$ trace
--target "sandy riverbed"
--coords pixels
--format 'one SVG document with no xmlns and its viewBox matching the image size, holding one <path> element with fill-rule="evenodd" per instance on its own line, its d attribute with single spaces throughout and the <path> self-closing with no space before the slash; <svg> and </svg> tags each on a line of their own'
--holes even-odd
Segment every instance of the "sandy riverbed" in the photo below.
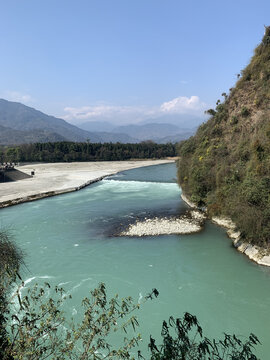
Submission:
<svg viewBox="0 0 270 360">
<path fill-rule="evenodd" d="M 163 164 L 173 162 L 176 160 L 139 160 L 137 161 L 121 161 L 99 162 L 85 162 L 63 163 L 52 163 L 34 164 L 19 166 L 17 169 L 31 175 L 31 170 L 35 170 L 35 175 L 31 178 L 21 180 L 14 182 L 0 183 L 0 207 L 4 207 L 41 198 L 78 190 L 83 187 L 101 179 L 106 176 L 122 171 L 146 166 Z"/>
</svg>

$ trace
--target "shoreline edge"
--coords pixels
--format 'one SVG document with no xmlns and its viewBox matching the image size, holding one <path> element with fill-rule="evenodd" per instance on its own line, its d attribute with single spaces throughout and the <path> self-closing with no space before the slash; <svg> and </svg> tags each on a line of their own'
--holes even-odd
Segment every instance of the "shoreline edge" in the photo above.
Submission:
<svg viewBox="0 0 270 360">
<path fill-rule="evenodd" d="M 226 229 L 227 229 L 227 235 L 232 241 L 233 247 L 259 265 L 270 266 L 270 256 L 269 252 L 265 249 L 257 245 L 253 245 L 249 243 L 241 238 L 241 233 L 237 229 L 236 225 L 230 218 L 226 217 L 218 217 L 216 216 L 208 219 L 215 224 Z M 189 200 L 187 196 L 182 192 L 181 197 L 184 202 L 192 208 L 198 209 L 195 203 Z"/>
</svg>

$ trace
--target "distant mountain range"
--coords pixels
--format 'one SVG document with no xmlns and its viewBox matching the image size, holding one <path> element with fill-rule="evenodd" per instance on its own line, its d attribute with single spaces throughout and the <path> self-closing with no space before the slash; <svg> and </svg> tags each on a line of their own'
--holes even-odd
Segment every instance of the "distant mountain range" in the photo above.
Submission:
<svg viewBox="0 0 270 360">
<path fill-rule="evenodd" d="M 184 139 L 186 139 L 196 132 L 197 126 L 194 126 L 190 128 L 181 128 L 173 124 L 169 123 L 148 123 L 142 122 L 138 124 L 134 125 L 134 124 L 119 126 L 113 126 L 113 124 L 108 122 L 101 122 L 100 125 L 97 121 L 89 122 L 91 121 L 78 125 L 82 129 L 90 131 L 95 131 L 95 129 L 102 129 L 105 131 L 110 132 L 111 135 L 115 133 L 116 139 L 121 133 L 121 136 L 125 135 L 130 137 L 131 141 L 129 142 L 139 142 L 143 141 L 150 140 L 154 141 L 158 143 L 164 143 L 171 142 L 175 143 Z"/>
<path fill-rule="evenodd" d="M 195 120 L 189 124 L 189 128 L 180 127 L 174 124 L 159 122 L 163 119 L 157 119 L 157 122 L 147 123 L 147 121 L 136 125 L 115 126 L 109 122 L 103 121 L 99 121 L 87 122 L 77 126 L 71 124 L 62 119 L 47 115 L 35 109 L 16 102 L 11 102 L 0 98 L 0 144 L 5 145 L 15 145 L 24 143 L 43 142 L 69 141 L 82 142 L 87 140 L 97 143 L 110 142 L 133 143 L 149 140 L 159 143 L 176 142 L 187 138 L 195 132 L 196 128 L 190 126 L 196 124 Z M 154 119 L 149 119 L 149 121 L 154 121 Z"/>
<path fill-rule="evenodd" d="M 163 142 L 165 138 L 175 138 L 177 141 L 182 139 L 191 135 L 192 131 L 189 131 L 181 129 L 177 126 L 172 124 L 160 123 L 148 123 L 150 124 L 134 125 L 128 125 L 115 127 L 111 132 L 120 133 L 125 133 L 138 139 L 141 141 L 149 140 L 150 139 L 157 142 Z"/>
</svg>

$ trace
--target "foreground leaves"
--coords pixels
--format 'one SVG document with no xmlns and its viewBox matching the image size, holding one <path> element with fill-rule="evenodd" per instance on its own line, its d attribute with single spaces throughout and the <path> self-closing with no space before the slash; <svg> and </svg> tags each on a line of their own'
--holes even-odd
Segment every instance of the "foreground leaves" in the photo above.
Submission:
<svg viewBox="0 0 270 360">
<path fill-rule="evenodd" d="M 135 333 L 139 324 L 136 316 L 132 314 L 140 305 L 134 303 L 131 296 L 120 300 L 117 295 L 108 300 L 105 286 L 102 282 L 98 287 L 90 292 L 90 297 L 82 300 L 83 316 L 82 321 L 77 324 L 68 322 L 65 314 L 61 309 L 64 303 L 71 296 L 67 296 L 63 288 L 55 287 L 52 296 L 48 299 L 49 284 L 45 283 L 43 287 L 36 285 L 28 290 L 25 296 L 21 297 L 21 286 L 13 296 L 13 300 L 18 300 L 16 314 L 12 314 L 7 324 L 7 331 L 10 335 L 9 342 L 3 359 L 22 359 L 40 360 L 49 358 L 58 359 L 79 359 L 83 360 L 92 359 L 134 359 L 134 350 L 132 356 L 132 349 L 137 346 L 141 338 L 139 334 L 130 336 L 130 328 Z M 110 344 L 110 335 L 121 330 L 121 338 L 125 335 L 122 346 L 115 348 Z M 152 293 L 146 296 L 144 300 L 158 296 L 157 290 L 153 289 Z"/>
<path fill-rule="evenodd" d="M 254 334 L 250 334 L 249 338 L 243 341 L 234 335 L 224 334 L 224 340 L 211 340 L 203 336 L 203 331 L 197 320 L 196 316 L 186 312 L 183 318 L 179 318 L 175 319 L 171 316 L 168 323 L 164 320 L 161 333 L 163 340 L 162 346 L 157 346 L 154 339 L 150 337 L 149 347 L 151 354 L 150 360 L 196 360 L 222 360 L 226 359 L 237 360 L 259 360 L 253 353 L 255 345 L 259 344 L 259 340 Z"/>
</svg>

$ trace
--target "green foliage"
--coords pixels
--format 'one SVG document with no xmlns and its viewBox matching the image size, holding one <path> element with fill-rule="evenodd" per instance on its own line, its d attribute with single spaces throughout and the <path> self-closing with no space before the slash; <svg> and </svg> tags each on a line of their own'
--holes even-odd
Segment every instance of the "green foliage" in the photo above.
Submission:
<svg viewBox="0 0 270 360">
<path fill-rule="evenodd" d="M 259 342 L 258 338 L 253 334 L 250 334 L 248 340 L 244 341 L 241 340 L 234 335 L 224 334 L 224 339 L 220 340 L 211 340 L 203 336 L 203 331 L 197 320 L 196 316 L 192 315 L 189 313 L 185 313 L 183 319 L 170 317 L 169 322 L 163 321 L 161 334 L 163 339 L 162 345 L 156 347 L 155 340 L 150 337 L 149 347 L 151 354 L 151 360 L 206 360 L 206 359 L 217 360 L 231 359 L 236 360 L 256 360 L 257 358 L 253 353 L 254 348 Z"/>
<path fill-rule="evenodd" d="M 178 147 L 179 156 L 178 169 L 178 175 L 179 183 L 185 193 L 200 206 L 206 206 L 210 215 L 223 215 L 231 217 L 246 240 L 261 245 L 268 247 L 270 240 L 270 188 L 269 184 L 270 172 L 270 113 L 269 109 L 270 93 L 270 44 L 268 40 L 270 30 L 268 26 L 262 42 L 257 48 L 249 65 L 242 71 L 242 75 L 229 95 L 224 97 L 223 104 L 218 99 L 215 113 L 208 121 L 199 128 L 195 136 L 181 143 Z"/>
<path fill-rule="evenodd" d="M 2 161 L 15 162 L 61 162 L 84 161 L 114 161 L 136 159 L 173 157 L 176 156 L 176 149 L 175 145 L 170 143 L 166 144 L 158 144 L 151 142 L 143 142 L 138 144 L 106 143 L 105 144 L 85 142 L 86 143 L 60 142 L 56 142 L 54 143 L 41 143 L 22 145 L 15 148 L 6 147 L 2 148 Z"/>
<path fill-rule="evenodd" d="M 238 119 L 237 116 L 234 115 L 234 117 L 233 115 L 230 121 L 230 122 L 232 125 L 236 125 L 238 123 Z"/>
<path fill-rule="evenodd" d="M 244 118 L 245 117 L 249 116 L 250 112 L 245 106 L 244 107 L 243 106 L 241 110 L 241 114 Z"/>
<path fill-rule="evenodd" d="M 209 109 L 205 111 L 205 115 L 206 114 L 213 116 L 217 113 L 216 112 L 214 109 Z"/>
<path fill-rule="evenodd" d="M 195 149 L 196 144 L 192 137 L 187 141 L 183 141 L 181 144 L 181 155 L 186 155 L 190 153 L 193 153 Z"/>
<path fill-rule="evenodd" d="M 9 312 L 9 300 L 8 296 L 11 288 L 18 276 L 19 268 L 22 262 L 22 254 L 20 250 L 15 246 L 10 234 L 6 231 L 1 230 L 0 233 L 0 358 L 3 359 L 9 345 L 7 329 L 6 328 Z"/>
<path fill-rule="evenodd" d="M 90 292 L 91 296 L 83 299 L 82 304 L 84 314 L 81 323 L 69 323 L 66 318 L 66 314 L 61 310 L 63 303 L 69 299 L 62 288 L 55 287 L 52 295 L 49 299 L 47 293 L 50 289 L 50 284 L 46 283 L 43 287 L 35 286 L 28 289 L 25 297 L 20 295 L 21 288 L 17 289 L 18 308 L 11 314 L 7 325 L 8 343 L 2 355 L 2 360 L 13 359 L 23 360 L 28 359 L 44 359 L 51 358 L 59 360 L 68 359 L 86 360 L 91 359 L 99 360 L 104 359 L 135 359 L 135 350 L 141 339 L 140 335 L 130 336 L 129 327 L 135 332 L 139 324 L 137 318 L 131 314 L 141 306 L 134 303 L 130 297 L 120 300 L 117 295 L 108 300 L 104 283 Z M 203 331 L 195 316 L 185 312 L 183 319 L 170 317 L 169 322 L 163 321 L 161 334 L 163 339 L 162 344 L 158 346 L 155 341 L 150 335 L 150 342 L 148 346 L 151 360 L 182 360 L 211 359 L 222 360 L 226 359 L 245 360 L 258 360 L 253 352 L 259 341 L 255 335 L 251 334 L 245 342 L 233 335 L 224 334 L 224 340 L 213 340 L 203 337 Z M 115 348 L 110 341 L 111 334 L 119 332 L 118 339 L 123 338 L 123 344 Z M 147 296 L 144 301 L 158 296 L 158 291 L 154 288 L 152 293 Z M 138 359 L 145 359 L 139 349 L 138 354 Z"/>
<path fill-rule="evenodd" d="M 56 359 L 78 359 L 82 360 L 91 359 L 133 359 L 132 350 L 140 341 L 140 334 L 130 337 L 129 328 L 136 330 L 139 324 L 136 316 L 131 314 L 141 306 L 133 302 L 131 297 L 120 300 L 117 295 L 108 300 L 105 285 L 101 283 L 97 289 L 90 291 L 90 296 L 82 300 L 83 317 L 80 323 L 69 322 L 61 309 L 64 302 L 68 301 L 68 297 L 62 288 L 51 289 L 47 282 L 44 287 L 35 286 L 28 289 L 26 295 L 21 297 L 21 287 L 17 291 L 18 307 L 11 317 L 6 329 L 9 335 L 9 345 L 5 350 L 3 360 L 12 358 L 21 360 L 28 359 L 45 359 L 52 357 Z M 121 332 L 118 337 L 123 337 L 123 344 L 117 348 L 111 345 L 109 338 L 111 333 Z M 158 292 L 154 289 L 152 293 L 146 297 L 145 301 L 153 296 L 157 296 Z M 48 300 L 48 290 L 53 292 Z"/>
</svg>

